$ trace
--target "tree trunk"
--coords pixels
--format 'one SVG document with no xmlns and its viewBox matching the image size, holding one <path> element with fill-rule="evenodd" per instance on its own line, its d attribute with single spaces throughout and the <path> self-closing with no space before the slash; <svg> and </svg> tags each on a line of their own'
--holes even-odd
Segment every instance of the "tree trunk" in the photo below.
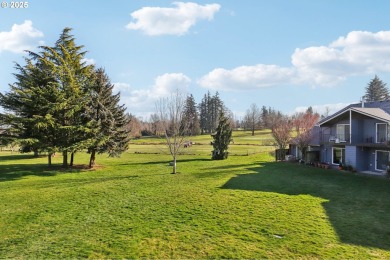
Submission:
<svg viewBox="0 0 390 260">
<path fill-rule="evenodd" d="M 48 153 L 48 166 L 51 167 L 52 165 L 52 160 L 51 162 L 52 157 L 52 153 Z"/>
<path fill-rule="evenodd" d="M 38 157 L 39 155 L 38 150 L 36 149 L 33 150 L 34 154 L 34 157 Z"/>
<path fill-rule="evenodd" d="M 174 157 L 173 164 L 173 170 L 172 174 L 176 174 L 176 157 Z"/>
<path fill-rule="evenodd" d="M 65 151 L 63 151 L 63 162 L 62 166 L 66 168 L 68 167 L 68 160 L 67 162 L 68 157 L 68 153 L 65 149 Z"/>
<path fill-rule="evenodd" d="M 90 168 L 92 168 L 95 164 L 95 160 L 96 150 L 94 149 L 92 149 L 90 158 L 89 167 Z"/>
<path fill-rule="evenodd" d="M 255 134 L 255 128 L 253 126 L 252 131 L 252 136 L 256 135 Z"/>
<path fill-rule="evenodd" d="M 70 166 L 73 166 L 74 158 L 74 152 L 72 152 L 71 155 L 70 162 Z"/>
</svg>

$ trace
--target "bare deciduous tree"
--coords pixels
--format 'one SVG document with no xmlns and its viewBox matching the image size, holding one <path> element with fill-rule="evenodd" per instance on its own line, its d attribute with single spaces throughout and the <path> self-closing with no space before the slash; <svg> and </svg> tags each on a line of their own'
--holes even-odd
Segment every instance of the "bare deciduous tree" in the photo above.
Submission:
<svg viewBox="0 0 390 260">
<path fill-rule="evenodd" d="M 251 129 L 252 135 L 253 137 L 255 134 L 255 130 L 260 128 L 261 124 L 261 111 L 259 107 L 255 104 L 253 102 L 250 107 L 246 112 L 244 120 L 245 120 L 245 126 L 246 126 Z"/>
<path fill-rule="evenodd" d="M 311 142 L 314 136 L 314 132 L 313 128 L 318 121 L 320 117 L 318 113 L 313 113 L 308 112 L 304 113 L 301 113 L 294 116 L 293 125 L 294 123 L 295 129 L 296 127 L 297 135 L 295 139 L 294 137 L 294 142 L 302 153 L 303 158 L 305 158 L 306 153 L 307 149 Z"/>
<path fill-rule="evenodd" d="M 158 118 L 159 126 L 163 132 L 166 140 L 166 144 L 168 148 L 169 152 L 173 158 L 173 170 L 172 174 L 176 174 L 176 164 L 177 158 L 180 152 L 183 147 L 185 142 L 188 142 L 186 134 L 188 130 L 188 126 L 182 124 L 184 113 L 184 108 L 186 96 L 181 93 L 177 90 L 168 98 L 162 98 L 156 102 L 156 114 Z"/>
<path fill-rule="evenodd" d="M 279 117 L 273 119 L 272 122 L 271 126 L 272 134 L 279 149 L 286 149 L 287 145 L 288 145 L 291 138 L 292 129 L 293 127 L 293 123 L 291 119 L 289 117 L 280 115 Z"/>
<path fill-rule="evenodd" d="M 136 116 L 135 116 L 131 114 L 128 115 L 129 123 L 127 124 L 127 128 L 129 132 L 129 135 L 134 138 L 140 138 L 142 134 L 141 135 L 142 128 L 140 120 L 136 118 Z"/>
</svg>

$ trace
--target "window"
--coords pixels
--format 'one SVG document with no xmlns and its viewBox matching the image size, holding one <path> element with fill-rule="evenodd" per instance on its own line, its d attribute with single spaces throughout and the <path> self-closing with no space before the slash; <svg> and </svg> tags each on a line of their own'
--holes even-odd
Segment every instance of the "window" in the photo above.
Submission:
<svg viewBox="0 0 390 260">
<path fill-rule="evenodd" d="M 350 128 L 349 124 L 338 124 L 336 129 L 336 133 L 337 137 L 338 138 L 340 142 L 345 142 L 349 141 Z"/>
<path fill-rule="evenodd" d="M 381 151 L 377 150 L 375 155 L 376 159 L 376 164 L 375 169 L 378 170 L 386 170 L 387 165 L 389 161 L 389 151 Z"/>
<path fill-rule="evenodd" d="M 376 143 L 385 143 L 388 139 L 388 125 L 385 123 L 377 123 L 376 126 Z"/>
<path fill-rule="evenodd" d="M 332 162 L 333 164 L 337 164 L 337 165 L 345 162 L 345 148 L 343 148 L 333 147 L 333 151 Z"/>
</svg>

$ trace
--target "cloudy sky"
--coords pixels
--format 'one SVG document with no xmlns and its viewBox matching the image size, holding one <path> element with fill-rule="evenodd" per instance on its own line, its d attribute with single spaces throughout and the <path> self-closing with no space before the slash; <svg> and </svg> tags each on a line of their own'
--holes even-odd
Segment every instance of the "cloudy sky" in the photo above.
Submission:
<svg viewBox="0 0 390 260">
<path fill-rule="evenodd" d="M 159 0 L 153 1 L 142 1 L 118 0 L 114 1 L 86 0 L 49 1 L 37 0 L 26 1 L 26 8 L 10 8 L 11 2 L 6 0 L 8 7 L 0 7 L 0 92 L 9 91 L 8 84 L 13 82 L 14 62 L 23 63 L 24 50 L 35 50 L 38 45 L 53 45 L 64 27 L 71 27 L 78 44 L 85 46 L 87 61 L 106 69 L 129 112 L 144 117 L 153 111 L 156 100 L 171 93 L 176 88 L 193 94 L 198 103 L 207 91 L 218 91 L 225 103 L 239 118 L 252 103 L 269 106 L 287 113 L 301 110 L 311 106 L 321 114 L 327 106 L 332 112 L 349 103 L 359 101 L 368 82 L 377 74 L 385 83 L 390 83 L 390 1 L 380 0 L 369 1 L 309 0 L 229 0 L 184 2 Z"/>
</svg>

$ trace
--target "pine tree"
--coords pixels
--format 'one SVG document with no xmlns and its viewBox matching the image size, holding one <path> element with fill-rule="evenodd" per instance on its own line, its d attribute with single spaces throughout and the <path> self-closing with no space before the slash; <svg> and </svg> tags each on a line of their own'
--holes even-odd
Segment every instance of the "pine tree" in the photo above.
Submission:
<svg viewBox="0 0 390 260">
<path fill-rule="evenodd" d="M 129 140 L 128 130 L 124 131 L 127 123 L 126 119 L 124 117 L 125 111 L 118 105 L 119 99 L 119 93 L 114 95 L 113 90 L 114 85 L 110 82 L 109 78 L 103 69 L 102 68 L 95 70 L 95 79 L 89 91 L 89 103 L 86 108 L 86 120 L 84 124 L 88 125 L 91 130 L 88 135 L 88 139 L 91 141 L 87 151 L 91 154 L 89 164 L 90 169 L 95 164 L 96 152 L 101 153 L 108 152 L 110 156 L 118 155 L 123 151 L 122 146 L 126 148 Z"/>
<path fill-rule="evenodd" d="M 386 87 L 386 83 L 385 83 L 381 80 L 379 78 L 376 74 L 375 76 L 368 84 L 366 88 L 365 101 L 383 101 L 389 99 L 390 97 L 388 88 Z"/>
<path fill-rule="evenodd" d="M 224 106 L 222 101 L 219 96 L 219 94 L 217 91 L 211 99 L 211 110 L 210 112 L 211 116 L 210 122 L 211 120 L 211 125 L 210 132 L 214 131 L 217 127 L 220 113 L 220 111 L 224 109 Z"/>
<path fill-rule="evenodd" d="M 63 166 L 68 167 L 68 153 L 71 152 L 71 166 L 73 163 L 74 152 L 86 148 L 86 134 L 89 130 L 87 125 L 83 124 L 84 110 L 88 103 L 87 95 L 93 75 L 93 66 L 85 64 L 83 60 L 86 52 L 82 51 L 83 47 L 76 45 L 74 36 L 70 34 L 72 28 L 65 28 L 56 42 L 54 47 L 40 46 L 44 52 L 39 56 L 39 59 L 51 74 L 55 81 L 57 96 L 56 102 L 52 104 L 49 110 L 55 120 L 57 136 L 60 142 L 58 146 L 63 155 Z"/>
<path fill-rule="evenodd" d="M 212 136 L 214 140 L 213 139 L 212 145 L 213 143 L 212 159 L 215 160 L 222 160 L 227 158 L 228 156 L 228 147 L 230 143 L 232 140 L 232 130 L 228 119 L 224 114 L 223 110 L 221 110 L 219 117 L 219 122 L 216 131 Z"/>
<path fill-rule="evenodd" d="M 207 133 L 209 128 L 209 110 L 210 100 L 209 102 L 210 96 L 208 91 L 208 94 L 205 94 L 199 105 L 198 109 L 199 109 L 200 122 L 201 134 Z"/>
<path fill-rule="evenodd" d="M 87 65 L 83 61 L 84 54 L 83 47 L 75 45 L 75 38 L 70 34 L 71 28 L 65 28 L 59 38 L 54 47 L 41 46 L 41 53 L 30 52 L 25 66 L 16 65 L 16 82 L 12 85 L 10 93 L 0 94 L 0 104 L 7 111 L 12 112 L 5 115 L 0 115 L 6 123 L 15 129 L 25 151 L 48 152 L 48 163 L 51 164 L 51 154 L 57 151 L 63 151 L 63 166 L 68 167 L 68 153 L 71 155 L 70 164 L 72 166 L 75 152 L 84 149 L 90 149 L 93 164 L 95 152 L 108 152 L 110 156 L 116 156 L 127 149 L 129 138 L 127 127 L 128 119 L 125 114 L 126 107 L 119 105 L 120 93 L 112 95 L 112 85 L 103 70 L 94 71 L 93 66 Z"/>
<path fill-rule="evenodd" d="M 186 135 L 192 136 L 200 134 L 200 125 L 198 112 L 197 112 L 195 100 L 192 94 L 191 94 L 186 98 L 185 105 L 183 115 L 182 126 L 180 126 L 184 129 L 185 127 L 187 130 Z"/>
<path fill-rule="evenodd" d="M 10 86 L 10 92 L 4 94 L 0 94 L 0 105 L 7 111 L 12 112 L 2 115 L 9 127 L 12 128 L 20 143 L 22 152 L 29 152 L 33 151 L 36 156 L 41 152 L 48 151 L 48 164 L 51 165 L 51 154 L 55 152 L 58 144 L 56 134 L 53 116 L 49 111 L 49 109 L 56 99 L 55 79 L 51 76 L 50 72 L 46 70 L 45 66 L 37 59 L 38 55 L 30 52 L 28 58 L 25 57 L 26 65 L 22 66 L 17 63 L 15 67 L 16 71 L 14 74 L 16 82 Z"/>
<path fill-rule="evenodd" d="M 214 96 L 211 96 L 210 92 L 206 93 L 208 94 L 205 94 L 199 106 L 200 121 L 200 125 L 202 133 L 212 133 L 216 128 L 218 124 L 218 117 L 221 110 L 226 110 L 222 101 L 219 96 L 219 92 L 216 92 Z"/>
</svg>

